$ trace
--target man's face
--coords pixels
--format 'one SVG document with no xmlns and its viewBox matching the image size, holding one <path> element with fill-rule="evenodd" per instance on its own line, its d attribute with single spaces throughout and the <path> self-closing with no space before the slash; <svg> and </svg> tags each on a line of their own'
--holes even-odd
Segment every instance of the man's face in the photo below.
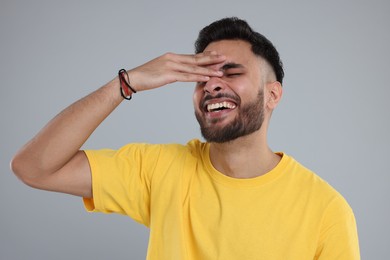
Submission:
<svg viewBox="0 0 390 260">
<path fill-rule="evenodd" d="M 209 66 L 224 72 L 222 77 L 213 77 L 207 82 L 197 84 L 193 98 L 196 117 L 200 125 L 202 134 L 207 141 L 220 143 L 231 141 L 239 137 L 250 134 L 260 129 L 264 118 L 264 93 L 262 84 L 263 80 L 260 67 L 262 63 L 260 58 L 253 54 L 250 44 L 244 41 L 238 40 L 224 40 L 215 42 L 209 44 L 204 52 L 215 51 L 219 54 L 225 55 L 227 59 L 222 63 Z"/>
</svg>

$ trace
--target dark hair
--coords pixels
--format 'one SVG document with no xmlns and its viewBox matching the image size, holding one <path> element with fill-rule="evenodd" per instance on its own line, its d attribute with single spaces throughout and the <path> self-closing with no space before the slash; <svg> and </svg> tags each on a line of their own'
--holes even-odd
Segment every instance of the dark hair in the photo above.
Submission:
<svg viewBox="0 0 390 260">
<path fill-rule="evenodd" d="M 229 17 L 214 22 L 202 29 L 199 33 L 199 35 L 195 43 L 195 53 L 203 52 L 206 47 L 212 42 L 230 39 L 234 39 L 243 40 L 251 44 L 252 50 L 253 53 L 265 59 L 272 67 L 278 81 L 282 84 L 284 74 L 283 65 L 278 52 L 274 46 L 266 37 L 259 33 L 252 30 L 252 29 L 247 22 L 236 17 Z"/>
</svg>

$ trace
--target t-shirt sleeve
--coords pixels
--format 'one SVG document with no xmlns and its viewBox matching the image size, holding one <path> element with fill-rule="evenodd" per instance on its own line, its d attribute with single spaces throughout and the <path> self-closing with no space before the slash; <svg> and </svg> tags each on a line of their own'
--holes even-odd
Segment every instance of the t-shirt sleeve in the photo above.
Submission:
<svg viewBox="0 0 390 260">
<path fill-rule="evenodd" d="M 121 214 L 129 216 L 139 223 L 149 226 L 150 216 L 150 185 L 156 163 L 160 149 L 158 145 L 136 144 L 130 144 L 118 150 L 111 150 L 107 149 L 99 150 L 86 150 L 85 152 L 89 161 L 92 175 L 92 189 L 93 197 L 83 199 L 86 210 L 92 212 L 115 213 Z"/>
<path fill-rule="evenodd" d="M 342 197 L 337 197 L 329 205 L 325 213 L 322 223 L 320 236 L 316 259 L 323 260 L 327 259 L 350 260 L 360 260 L 360 255 L 358 237 L 356 222 L 352 209 Z"/>
</svg>

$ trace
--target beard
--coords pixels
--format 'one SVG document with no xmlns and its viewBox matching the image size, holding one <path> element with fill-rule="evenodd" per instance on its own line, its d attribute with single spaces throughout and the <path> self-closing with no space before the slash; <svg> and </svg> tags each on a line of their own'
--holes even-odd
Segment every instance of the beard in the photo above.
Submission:
<svg viewBox="0 0 390 260">
<path fill-rule="evenodd" d="M 205 140 L 209 142 L 222 143 L 232 141 L 240 137 L 248 135 L 260 129 L 263 123 L 264 119 L 264 93 L 261 88 L 255 100 L 247 104 L 242 106 L 238 111 L 238 115 L 233 119 L 233 121 L 222 127 L 215 126 L 221 119 L 216 119 L 206 122 L 205 118 L 197 111 L 195 111 L 195 115 L 198 122 L 200 126 L 202 136 Z"/>
</svg>

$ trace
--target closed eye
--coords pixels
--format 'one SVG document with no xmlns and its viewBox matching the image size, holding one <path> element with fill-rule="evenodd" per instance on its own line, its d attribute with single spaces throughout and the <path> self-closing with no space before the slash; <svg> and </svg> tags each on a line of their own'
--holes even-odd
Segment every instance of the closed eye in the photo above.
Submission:
<svg viewBox="0 0 390 260">
<path fill-rule="evenodd" d="M 236 77 L 241 75 L 244 73 L 227 73 L 226 76 L 229 77 Z"/>
<path fill-rule="evenodd" d="M 236 63 L 232 62 L 227 62 L 229 63 L 224 64 L 221 69 L 224 73 L 224 77 L 225 76 L 229 78 L 232 78 L 240 76 L 245 72 L 245 67 L 241 64 Z"/>
<path fill-rule="evenodd" d="M 235 78 L 240 76 L 244 74 L 243 72 L 242 72 L 226 71 L 224 74 L 225 77 L 228 78 Z"/>
</svg>

